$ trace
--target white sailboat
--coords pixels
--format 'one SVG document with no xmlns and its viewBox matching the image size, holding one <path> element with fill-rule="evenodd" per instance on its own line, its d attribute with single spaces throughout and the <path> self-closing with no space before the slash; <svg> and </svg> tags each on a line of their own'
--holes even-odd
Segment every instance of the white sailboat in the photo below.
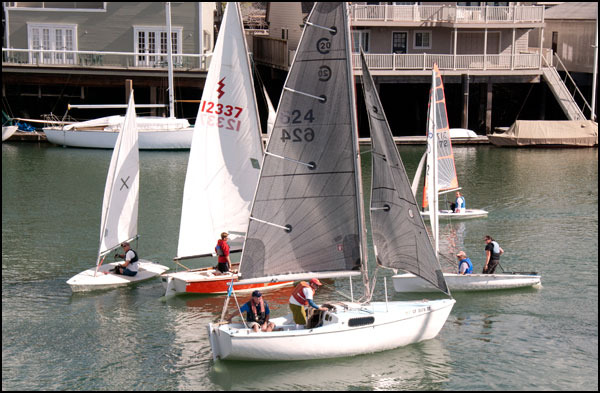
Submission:
<svg viewBox="0 0 600 393">
<path fill-rule="evenodd" d="M 139 193 L 139 165 L 138 142 L 136 123 L 135 107 L 132 90 L 130 97 L 125 121 L 116 141 L 107 177 L 103 201 L 99 250 L 95 267 L 84 271 L 70 278 L 67 282 L 74 292 L 111 288 L 145 280 L 155 277 L 169 268 L 150 261 L 140 259 L 138 273 L 132 277 L 110 273 L 109 270 L 115 267 L 118 263 L 103 264 L 105 257 L 123 242 L 137 238 L 138 203 Z"/>
<path fill-rule="evenodd" d="M 19 126 L 13 125 L 11 126 L 2 126 L 2 141 L 6 141 L 8 139 L 17 131 L 18 127 Z"/>
<path fill-rule="evenodd" d="M 448 153 L 449 139 L 444 135 L 447 128 L 447 121 L 442 82 L 438 67 L 434 64 L 432 75 L 432 83 L 428 116 L 427 151 L 427 173 L 426 186 L 424 192 L 424 200 L 434 201 L 428 211 L 432 213 L 430 219 L 435 246 L 436 256 L 439 249 L 439 218 L 444 214 L 437 209 L 439 191 L 438 188 L 440 184 L 448 184 L 457 185 L 455 172 L 452 158 L 452 171 L 448 170 L 452 152 Z M 540 285 L 541 278 L 537 273 L 517 272 L 506 272 L 502 274 L 472 274 L 464 275 L 449 273 L 443 274 L 448 286 L 451 291 L 470 291 L 504 289 Z M 392 277 L 394 288 L 397 292 L 435 292 L 436 288 L 430 283 L 411 273 L 397 274 Z M 437 153 L 439 148 L 445 149 L 444 153 Z M 449 213 L 454 217 L 462 214 Z M 454 176 L 448 176 L 449 172 L 454 172 Z M 447 159 L 434 159 L 441 156 Z M 440 169 L 444 165 L 445 172 Z M 450 182 L 444 181 L 450 177 Z M 444 138 L 439 140 L 440 135 Z"/>
<path fill-rule="evenodd" d="M 175 117 L 174 104 L 173 62 L 172 57 L 170 3 L 166 2 L 167 42 L 167 53 L 169 105 L 169 116 L 165 118 L 153 116 L 141 117 L 137 119 L 137 128 L 139 139 L 139 149 L 146 150 L 167 150 L 190 149 L 194 129 L 186 119 L 179 119 Z M 49 142 L 60 146 L 113 149 L 119 133 L 125 121 L 125 116 L 108 116 L 101 118 L 59 126 L 44 127 L 43 130 Z M 119 108 L 123 105 L 82 105 L 78 107 L 97 108 Z M 141 105 L 137 107 L 153 107 L 161 105 Z"/>
<path fill-rule="evenodd" d="M 250 207 L 258 179 L 263 152 L 259 118 L 252 76 L 241 16 L 238 3 L 228 3 L 209 69 L 198 113 L 185 182 L 178 247 L 176 261 L 215 255 L 215 246 L 222 232 L 229 232 L 231 251 L 240 251 L 250 215 Z M 237 278 L 237 272 L 220 273 L 213 267 L 164 274 L 162 279 L 167 295 L 182 293 L 226 293 L 230 281 Z M 246 286 L 241 290 L 288 285 L 292 284 L 288 282 L 275 284 L 255 284 Z"/>
<path fill-rule="evenodd" d="M 456 191 L 460 189 L 457 177 L 451 139 L 451 132 L 448 123 L 444 90 L 441 75 L 437 80 L 438 85 L 432 85 L 432 91 L 436 92 L 436 96 L 430 96 L 429 108 L 430 114 L 433 106 L 436 111 L 437 117 L 435 120 L 435 131 L 438 144 L 435 155 L 430 155 L 431 149 L 427 150 L 420 163 L 413 181 L 413 193 L 416 194 L 416 190 L 421 174 L 425 159 L 430 160 L 436 156 L 438 170 L 437 174 L 438 192 L 445 193 Z M 443 219 L 465 219 L 481 217 L 486 217 L 489 213 L 482 209 L 465 208 L 459 214 L 449 209 L 440 209 L 438 213 L 438 218 Z M 429 205 L 428 188 L 431 188 L 431 183 L 426 176 L 423 194 L 422 214 L 424 218 L 430 219 L 431 211 Z M 434 72 L 438 75 L 440 74 L 436 64 Z"/>
<path fill-rule="evenodd" d="M 220 323 L 207 326 L 214 358 L 245 360 L 299 360 L 350 356 L 386 350 L 433 338 L 439 333 L 455 303 L 454 299 L 407 302 L 369 302 L 372 292 L 368 290 L 366 230 L 361 181 L 354 85 L 351 61 L 347 4 L 341 3 L 316 3 L 307 21 L 279 103 L 274 129 L 266 150 L 240 263 L 244 283 L 335 277 L 363 276 L 366 302 L 338 301 L 327 304 L 329 311 L 316 313 L 313 328 L 298 329 L 291 315 L 270 319 L 277 325 L 273 332 L 254 332 L 241 323 Z M 438 261 L 433 257 L 433 251 L 406 178 L 404 194 L 412 198 L 412 207 L 402 210 L 401 219 L 403 231 L 408 231 L 406 239 L 420 251 L 411 260 L 422 274 L 445 288 Z M 386 249 L 386 239 L 374 238 L 374 243 Z M 400 210 L 394 204 L 390 210 L 397 219 Z"/>
</svg>

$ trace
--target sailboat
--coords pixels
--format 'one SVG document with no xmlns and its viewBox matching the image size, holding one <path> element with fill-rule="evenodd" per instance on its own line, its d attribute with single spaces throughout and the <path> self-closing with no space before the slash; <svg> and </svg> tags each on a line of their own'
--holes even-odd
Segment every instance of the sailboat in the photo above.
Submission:
<svg viewBox="0 0 600 393">
<path fill-rule="evenodd" d="M 433 338 L 439 333 L 455 303 L 454 299 L 428 300 L 404 302 L 369 302 L 372 292 L 368 281 L 366 231 L 360 168 L 354 84 L 351 61 L 347 3 L 316 3 L 308 18 L 279 102 L 273 133 L 268 143 L 254 200 L 240 263 L 242 279 L 239 283 L 361 276 L 365 290 L 364 301 L 336 301 L 325 304 L 329 311 L 316 313 L 311 319 L 315 326 L 306 329 L 297 327 L 291 314 L 270 320 L 277 325 L 272 332 L 254 332 L 244 324 L 218 322 L 207 327 L 214 359 L 253 360 L 301 360 L 350 356 L 386 350 Z M 431 258 L 433 250 L 410 189 L 402 193 L 413 198 L 412 207 L 399 209 L 395 204 L 388 211 L 407 232 L 402 246 L 416 251 L 410 258 L 416 271 L 446 289 L 437 260 Z M 388 242 L 400 239 L 374 237 L 382 260 L 387 259 Z M 421 254 L 428 246 L 427 259 L 438 266 L 426 266 Z M 383 220 L 394 225 L 388 217 Z M 373 227 L 381 225 L 374 221 Z"/>
<path fill-rule="evenodd" d="M 132 90 L 129 100 L 128 107 L 122 129 L 118 135 L 112 156 L 106 182 L 103 201 L 99 250 L 95 267 L 84 271 L 74 276 L 67 281 L 73 292 L 111 288 L 145 280 L 155 277 L 166 271 L 168 267 L 140 258 L 138 273 L 133 277 L 110 273 L 110 269 L 114 268 L 119 262 L 102 264 L 107 255 L 125 241 L 130 241 L 137 238 L 138 201 L 139 197 L 139 165 L 138 140 L 134 99 Z"/>
<path fill-rule="evenodd" d="M 167 150 L 190 149 L 194 128 L 190 126 L 188 120 L 176 118 L 174 111 L 174 94 L 172 49 L 171 38 L 171 22 L 170 3 L 166 2 L 167 42 L 167 53 L 169 105 L 169 117 L 163 117 L 149 116 L 137 118 L 137 129 L 139 137 L 139 149 L 146 150 Z M 125 120 L 123 116 L 114 115 L 96 119 L 59 126 L 44 127 L 43 130 L 49 142 L 61 146 L 112 149 L 115 145 L 116 140 Z M 74 107 L 87 108 L 122 108 L 124 105 L 69 105 L 69 109 Z M 163 105 L 138 105 L 138 107 L 155 107 Z"/>
<path fill-rule="evenodd" d="M 248 223 L 251 202 L 258 180 L 263 152 L 258 111 L 240 10 L 238 3 L 228 3 L 224 15 L 199 108 L 185 182 L 177 256 L 174 261 L 180 265 L 182 260 L 214 256 L 216 243 L 222 232 L 229 232 L 231 252 L 240 251 Z M 223 274 L 214 267 L 198 269 L 187 269 L 181 272 L 167 273 L 161 277 L 166 291 L 165 296 L 180 293 L 198 293 L 211 294 L 226 293 L 231 279 L 237 280 L 237 270 Z M 291 285 L 291 281 L 284 283 L 244 285 L 240 290 Z"/>
<path fill-rule="evenodd" d="M 19 126 L 14 125 L 10 125 L 4 126 L 3 124 L 2 129 L 2 140 L 3 142 L 7 140 L 17 131 L 18 127 Z"/>
<path fill-rule="evenodd" d="M 434 73 L 439 76 L 436 80 L 436 84 L 432 86 L 432 91 L 435 91 L 435 95 L 430 96 L 429 109 L 431 115 L 433 105 L 437 115 L 435 122 L 435 132 L 438 145 L 436 149 L 436 155 L 432 156 L 431 149 L 427 150 L 420 162 L 413 183 L 413 193 L 416 194 L 416 190 L 421 174 L 425 159 L 430 160 L 436 157 L 438 171 L 437 175 L 438 189 L 439 193 L 446 193 L 456 191 L 460 189 L 456 172 L 454 157 L 449 126 L 447 117 L 445 97 L 443 83 L 437 65 L 434 65 Z M 466 219 L 471 218 L 484 217 L 488 215 L 487 211 L 480 209 L 465 208 L 459 214 L 449 209 L 440 209 L 438 213 L 438 218 L 459 219 Z M 431 219 L 431 209 L 429 209 L 429 195 L 428 191 L 431 187 L 431 183 L 426 176 L 424 185 L 422 210 L 421 214 L 427 219 Z M 433 168 L 430 164 L 428 168 Z M 428 132 L 432 132 L 428 128 Z"/>
<path fill-rule="evenodd" d="M 439 250 L 439 218 L 444 214 L 437 209 L 439 189 L 457 185 L 452 152 L 446 148 L 451 147 L 446 134 L 447 128 L 447 120 L 441 75 L 436 63 L 432 71 L 432 83 L 429 106 L 427 131 L 427 167 L 426 174 L 427 178 L 423 199 L 433 201 L 429 210 L 436 255 Z M 540 286 L 541 277 L 535 272 L 505 272 L 501 274 L 474 274 L 462 275 L 455 273 L 444 273 L 443 275 L 451 291 L 467 291 L 505 289 L 529 286 Z M 392 275 L 394 289 L 398 292 L 433 292 L 437 289 L 430 283 L 411 273 Z M 462 214 L 449 213 L 454 217 Z M 439 154 L 438 149 L 444 151 Z M 449 172 L 455 175 L 448 176 Z M 451 179 L 450 183 L 446 179 Z M 452 171 L 447 170 L 451 167 Z"/>
</svg>

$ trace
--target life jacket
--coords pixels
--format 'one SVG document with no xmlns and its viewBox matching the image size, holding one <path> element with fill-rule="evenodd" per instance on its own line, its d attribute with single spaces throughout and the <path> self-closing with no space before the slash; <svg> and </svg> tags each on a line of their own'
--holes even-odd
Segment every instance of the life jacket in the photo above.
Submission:
<svg viewBox="0 0 600 393">
<path fill-rule="evenodd" d="M 500 257 L 500 248 L 499 244 L 495 241 L 490 242 L 493 246 L 493 248 L 490 259 L 499 259 Z"/>
<path fill-rule="evenodd" d="M 133 263 L 138 262 L 139 258 L 138 259 L 138 255 L 136 251 L 130 248 L 130 252 L 131 250 L 134 254 L 134 256 L 131 260 L 130 263 Z"/>
<path fill-rule="evenodd" d="M 218 257 L 218 262 L 221 263 L 227 263 L 227 255 L 229 255 L 229 246 L 224 239 L 219 239 L 215 248 L 215 251 Z"/>
<path fill-rule="evenodd" d="M 462 263 L 466 262 L 468 265 L 468 267 L 466 271 L 465 270 L 465 274 L 472 274 L 473 272 L 473 267 L 472 263 L 469 258 L 463 258 L 465 259 L 461 259 L 459 263 L 459 273 L 460 271 L 460 267 Z"/>
<path fill-rule="evenodd" d="M 246 322 L 256 322 L 262 325 L 266 319 L 266 307 L 264 303 L 259 305 L 259 307 L 256 307 L 252 300 L 247 302 L 249 309 L 246 315 Z"/>
<path fill-rule="evenodd" d="M 462 196 L 456 199 L 457 208 L 458 206 L 461 210 L 461 211 L 465 209 L 466 204 L 466 200 L 465 200 L 464 196 Z"/>
<path fill-rule="evenodd" d="M 310 288 L 310 284 L 304 281 L 301 281 L 294 289 L 291 296 L 293 296 L 295 300 L 299 303 L 304 305 L 308 305 L 308 299 L 306 299 L 304 293 L 303 289 L 308 288 L 312 290 L 314 295 L 315 292 L 311 286 Z"/>
</svg>

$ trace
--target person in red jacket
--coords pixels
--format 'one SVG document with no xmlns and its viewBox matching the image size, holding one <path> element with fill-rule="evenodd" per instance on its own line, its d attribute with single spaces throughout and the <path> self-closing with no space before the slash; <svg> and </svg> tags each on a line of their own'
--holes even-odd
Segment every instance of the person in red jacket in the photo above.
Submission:
<svg viewBox="0 0 600 393">
<path fill-rule="evenodd" d="M 230 255 L 230 248 L 227 242 L 228 238 L 228 232 L 222 232 L 220 241 L 219 239 L 215 250 L 218 256 L 218 263 L 217 268 L 221 273 L 225 273 L 231 270 L 231 263 L 229 253 Z"/>
</svg>

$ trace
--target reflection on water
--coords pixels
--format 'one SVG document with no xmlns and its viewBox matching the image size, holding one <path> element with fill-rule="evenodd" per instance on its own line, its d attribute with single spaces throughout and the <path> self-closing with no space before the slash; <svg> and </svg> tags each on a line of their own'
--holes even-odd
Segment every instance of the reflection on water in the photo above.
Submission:
<svg viewBox="0 0 600 393">
<path fill-rule="evenodd" d="M 544 289 L 527 288 L 486 293 L 455 293 L 456 305 L 437 339 L 377 354 L 314 362 L 213 362 L 205 326 L 219 319 L 225 296 L 179 296 L 165 300 L 160 279 L 124 288 L 73 295 L 65 280 L 96 263 L 103 189 L 111 151 L 64 148 L 42 144 L 2 143 L 2 276 L 3 390 L 217 390 L 221 389 L 250 390 L 401 390 L 597 390 L 598 350 L 598 194 L 597 149 L 502 149 L 489 146 L 454 147 L 458 177 L 468 205 L 490 211 L 487 218 L 441 223 L 441 249 L 450 254 L 449 269 L 456 269 L 456 249 L 463 249 L 480 272 L 485 258 L 483 236 L 490 234 L 503 246 L 502 266 L 507 270 L 540 271 Z M 136 249 L 142 256 L 174 268 L 188 152 L 144 152 L 140 152 L 140 239 Z M 319 290 L 314 300 L 320 303 L 349 296 L 349 279 L 335 279 Z M 292 287 L 263 292 L 275 317 L 288 313 L 287 301 Z M 400 151 L 410 179 L 424 150 L 423 146 L 400 146 Z M 390 271 L 380 270 L 374 300 L 385 300 L 382 275 L 387 278 L 389 300 L 408 300 L 407 295 L 391 292 Z M 365 185 L 370 181 L 370 156 L 365 152 L 362 162 Z M 354 298 L 362 294 L 362 282 L 354 278 Z M 375 272 L 374 254 L 370 248 L 369 272 Z M 229 302 L 228 313 L 235 312 L 235 302 Z M 250 294 L 239 294 L 240 305 Z"/>
</svg>

